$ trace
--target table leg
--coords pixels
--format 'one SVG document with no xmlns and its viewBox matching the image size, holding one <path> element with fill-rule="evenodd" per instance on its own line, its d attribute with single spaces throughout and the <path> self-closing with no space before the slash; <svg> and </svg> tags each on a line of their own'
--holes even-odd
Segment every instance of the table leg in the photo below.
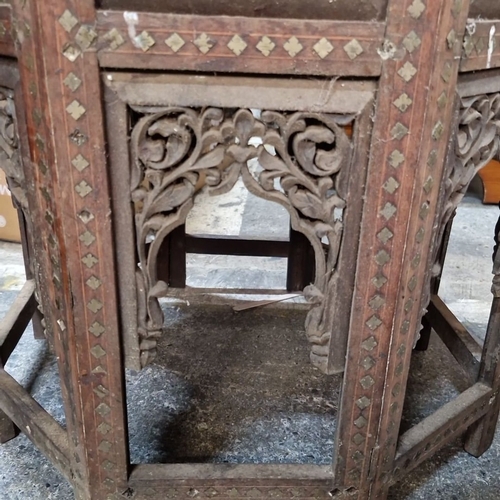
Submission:
<svg viewBox="0 0 500 500">
<path fill-rule="evenodd" d="M 402 2 L 392 0 L 388 7 L 387 47 L 399 55 L 394 58 L 388 57 L 383 66 L 372 142 L 354 297 L 339 423 L 336 436 L 335 481 L 339 498 L 348 493 L 358 499 L 382 499 L 386 497 L 393 469 L 407 379 L 413 345 L 421 323 L 423 291 L 428 282 L 430 253 L 435 215 L 439 205 L 440 185 L 443 174 L 455 104 L 453 97 L 458 73 L 458 62 L 468 9 L 468 2 Z"/>
</svg>

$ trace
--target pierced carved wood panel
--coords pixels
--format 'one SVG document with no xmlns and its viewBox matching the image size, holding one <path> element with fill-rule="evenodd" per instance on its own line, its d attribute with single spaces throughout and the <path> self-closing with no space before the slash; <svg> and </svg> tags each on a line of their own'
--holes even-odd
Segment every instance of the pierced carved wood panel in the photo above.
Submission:
<svg viewBox="0 0 500 500">
<path fill-rule="evenodd" d="M 254 115 L 248 108 L 230 107 L 193 107 L 179 106 L 153 107 L 137 97 L 141 105 L 133 105 L 137 121 L 130 135 L 130 192 L 134 206 L 137 261 L 136 280 L 139 340 L 142 366 L 154 358 L 157 340 L 163 328 L 163 315 L 157 299 L 168 293 L 168 284 L 158 279 L 157 262 L 161 246 L 170 232 L 184 223 L 193 204 L 199 179 L 203 174 L 209 194 L 216 195 L 229 191 L 240 176 L 249 192 L 284 206 L 290 214 L 292 227 L 306 236 L 314 249 L 316 273 L 315 280 L 304 289 L 304 295 L 311 304 L 306 323 L 307 336 L 312 345 L 311 361 L 324 372 L 342 371 L 345 352 L 347 328 L 346 320 L 350 306 L 350 289 L 347 284 L 353 278 L 366 160 L 365 149 L 369 131 L 370 92 L 358 104 L 351 105 L 352 112 L 280 111 L 266 110 Z M 260 171 L 252 171 L 246 162 L 257 158 Z M 356 85 L 349 91 L 349 84 L 343 84 L 351 96 L 356 94 Z M 351 138 L 346 131 L 347 126 L 354 126 L 355 132 Z M 338 353 L 337 364 L 331 362 L 331 351 Z M 144 80 L 142 93 L 147 92 L 149 79 Z M 195 90 L 187 99 L 200 100 Z M 304 105 L 299 97 L 294 103 L 299 108 Z M 331 100 L 327 107 L 333 109 L 336 99 Z M 271 84 L 264 92 L 275 93 Z M 257 138 L 260 145 L 252 145 L 251 140 Z M 114 86 L 112 74 L 107 85 Z M 228 81 L 228 95 L 233 90 Z M 161 91 L 168 95 L 168 86 Z M 122 88 L 121 95 L 128 95 Z"/>
</svg>

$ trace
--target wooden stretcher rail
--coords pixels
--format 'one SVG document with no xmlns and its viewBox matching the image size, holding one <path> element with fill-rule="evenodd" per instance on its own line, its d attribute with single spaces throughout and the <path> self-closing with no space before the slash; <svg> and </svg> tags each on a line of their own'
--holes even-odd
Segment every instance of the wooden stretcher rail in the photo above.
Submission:
<svg viewBox="0 0 500 500">
<path fill-rule="evenodd" d="M 283 241 L 250 240 L 231 238 L 211 238 L 186 235 L 186 253 L 194 253 L 220 255 L 251 256 L 278 257 L 288 257 L 289 251 L 289 241 Z"/>
<path fill-rule="evenodd" d="M 71 482 L 71 475 L 67 433 L 30 395 L 27 391 L 6 372 L 0 368 L 0 409 L 22 430 L 41 452 L 47 456 Z"/>
<path fill-rule="evenodd" d="M 163 465 L 156 464 L 134 466 L 129 479 L 129 485 L 135 494 L 134 498 L 184 498 L 193 497 L 202 499 L 209 498 L 282 498 L 321 499 L 331 498 L 329 492 L 332 488 L 333 477 L 331 466 L 295 465 L 211 464 L 183 464 Z"/>
<path fill-rule="evenodd" d="M 199 72 L 223 72 L 358 76 L 371 77 L 380 75 L 383 60 L 376 50 L 381 49 L 384 38 L 384 24 L 380 22 L 305 20 L 236 17 L 188 15 L 102 10 L 97 12 L 98 48 L 99 63 L 102 67 L 159 70 L 195 70 Z"/>
<path fill-rule="evenodd" d="M 396 455 L 394 473 L 391 480 L 393 484 L 446 444 L 465 431 L 472 424 L 484 415 L 489 409 L 492 402 L 491 399 L 493 392 L 491 388 L 484 384 L 476 383 L 453 400 L 442 407 L 434 413 L 409 430 L 400 437 Z"/>
<path fill-rule="evenodd" d="M 490 21 L 492 20 L 477 20 L 469 19 L 468 24 L 468 28 L 464 39 L 462 57 L 460 67 L 460 72 L 468 72 L 480 70 L 491 69 L 500 67 L 500 20 Z"/>
<path fill-rule="evenodd" d="M 0 323 L 0 363 L 5 364 L 22 336 L 36 309 L 36 300 L 34 296 L 35 286 L 34 280 L 27 280 L 14 302 Z"/>
<path fill-rule="evenodd" d="M 427 318 L 433 328 L 463 369 L 471 383 L 477 380 L 482 350 L 482 348 L 458 319 L 453 314 L 439 296 L 433 295 L 428 309 Z"/>
</svg>

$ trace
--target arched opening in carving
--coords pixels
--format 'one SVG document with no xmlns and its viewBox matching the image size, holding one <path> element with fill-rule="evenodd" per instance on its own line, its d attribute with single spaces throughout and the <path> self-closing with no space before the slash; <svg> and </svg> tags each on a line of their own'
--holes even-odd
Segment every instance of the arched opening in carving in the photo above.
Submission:
<svg viewBox="0 0 500 500">
<path fill-rule="evenodd" d="M 333 317 L 324 307 L 331 302 L 337 290 L 337 266 L 343 233 L 343 211 L 346 207 L 344 188 L 352 151 L 351 140 L 344 127 L 354 122 L 354 115 L 337 115 L 308 112 L 281 113 L 273 111 L 254 113 L 247 109 L 211 108 L 204 109 L 173 107 L 140 116 L 132 132 L 131 145 L 134 164 L 131 177 L 135 216 L 138 259 L 137 288 L 141 290 L 139 308 L 139 332 L 143 340 L 142 350 L 147 354 L 148 341 L 153 347 L 163 325 L 163 316 L 157 298 L 168 293 L 169 283 L 159 278 L 158 263 L 165 241 L 184 225 L 198 192 L 202 189 L 215 196 L 229 192 L 240 177 L 247 190 L 259 197 L 282 205 L 289 212 L 291 228 L 305 237 L 313 249 L 315 274 L 312 282 L 304 288 L 304 295 L 311 304 L 306 323 L 307 335 L 312 344 L 311 358 L 316 365 L 325 368 Z M 257 168 L 248 167 L 253 163 Z"/>
</svg>

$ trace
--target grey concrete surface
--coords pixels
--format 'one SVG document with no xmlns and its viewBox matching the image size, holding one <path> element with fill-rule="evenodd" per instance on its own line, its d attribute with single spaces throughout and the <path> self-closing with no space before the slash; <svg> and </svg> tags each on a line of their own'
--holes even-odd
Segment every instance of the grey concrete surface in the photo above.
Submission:
<svg viewBox="0 0 500 500">
<path fill-rule="evenodd" d="M 132 462 L 169 462 L 176 461 L 318 463 L 330 463 L 336 422 L 340 377 L 325 377 L 310 365 L 303 327 L 304 312 L 284 307 L 266 308 L 236 314 L 228 307 L 164 304 L 166 323 L 157 361 L 143 371 L 126 373 L 131 455 Z M 478 338 L 484 337 L 490 302 L 492 234 L 498 215 L 498 207 L 484 206 L 474 197 L 468 197 L 461 206 L 455 222 L 441 289 L 441 296 Z M 500 434 L 492 446 L 479 460 L 463 452 L 459 440 L 443 449 L 391 489 L 390 500 L 500 499 Z M 287 213 L 255 200 L 238 187 L 225 198 L 203 200 L 191 216 L 188 226 L 194 232 L 217 231 L 245 236 L 287 237 Z M 0 447 L 0 500 L 49 499 L 65 500 L 72 498 L 71 487 L 23 435 Z M 428 352 L 414 352 L 402 426 L 407 428 L 435 410 L 467 387 L 453 358 L 434 334 Z M 286 267 L 281 259 L 259 259 L 193 256 L 189 263 L 189 278 L 194 286 L 250 286 L 279 287 L 283 285 Z M 35 341 L 28 330 L 6 367 L 56 419 L 64 424 L 56 361 L 43 341 Z M 23 283 L 22 255 L 18 245 L 0 243 L 0 317 L 8 308 Z"/>
</svg>

